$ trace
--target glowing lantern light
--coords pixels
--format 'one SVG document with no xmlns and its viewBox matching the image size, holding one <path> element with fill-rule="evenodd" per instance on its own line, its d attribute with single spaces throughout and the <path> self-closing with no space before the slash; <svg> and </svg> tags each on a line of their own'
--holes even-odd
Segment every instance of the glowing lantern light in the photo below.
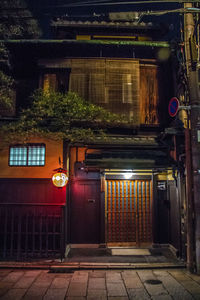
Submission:
<svg viewBox="0 0 200 300">
<path fill-rule="evenodd" d="M 58 187 L 62 187 L 66 186 L 66 185 L 68 182 L 68 176 L 63 172 L 67 172 L 65 170 L 60 168 L 61 169 L 57 169 L 53 171 L 57 171 L 52 177 L 52 181 L 55 186 Z"/>
</svg>

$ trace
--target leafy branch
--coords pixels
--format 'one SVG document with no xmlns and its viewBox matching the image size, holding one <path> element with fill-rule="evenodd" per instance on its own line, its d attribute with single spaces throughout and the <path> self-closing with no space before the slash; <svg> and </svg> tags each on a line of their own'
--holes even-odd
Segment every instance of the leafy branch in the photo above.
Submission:
<svg viewBox="0 0 200 300">
<path fill-rule="evenodd" d="M 41 90 L 37 90 L 32 97 L 32 106 L 22 111 L 17 121 L 8 124 L 2 127 L 3 135 L 9 140 L 15 141 L 16 139 L 20 140 L 27 141 L 30 136 L 45 136 L 52 139 L 66 139 L 75 142 L 94 140 L 97 135 L 105 138 L 105 132 L 108 127 L 118 126 L 120 124 L 126 122 L 123 118 L 104 109 L 88 102 L 83 99 L 75 93 L 71 92 L 67 94 L 51 91 L 45 92 Z"/>
</svg>

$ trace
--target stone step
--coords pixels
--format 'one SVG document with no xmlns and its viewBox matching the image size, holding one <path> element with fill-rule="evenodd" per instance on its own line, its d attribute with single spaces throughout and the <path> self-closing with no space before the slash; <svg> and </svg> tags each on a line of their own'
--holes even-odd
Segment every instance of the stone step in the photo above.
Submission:
<svg viewBox="0 0 200 300">
<path fill-rule="evenodd" d="M 119 270 L 123 269 L 128 270 L 128 269 L 132 270 L 149 269 L 173 269 L 186 268 L 186 264 L 184 263 L 94 263 L 86 262 L 84 263 L 65 263 L 61 265 L 54 265 L 50 266 L 50 272 L 60 273 L 64 272 L 69 273 L 79 270 Z"/>
</svg>

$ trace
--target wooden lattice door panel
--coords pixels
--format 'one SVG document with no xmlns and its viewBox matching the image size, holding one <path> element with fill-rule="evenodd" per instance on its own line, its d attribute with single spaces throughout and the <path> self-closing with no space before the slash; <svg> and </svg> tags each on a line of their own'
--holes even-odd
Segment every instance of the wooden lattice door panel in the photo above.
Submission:
<svg viewBox="0 0 200 300">
<path fill-rule="evenodd" d="M 106 203 L 106 220 L 107 224 L 106 229 L 106 233 L 107 243 L 131 243 L 135 244 L 146 243 L 152 243 L 152 215 L 151 211 L 152 205 L 152 184 L 150 180 L 107 180 Z"/>
</svg>

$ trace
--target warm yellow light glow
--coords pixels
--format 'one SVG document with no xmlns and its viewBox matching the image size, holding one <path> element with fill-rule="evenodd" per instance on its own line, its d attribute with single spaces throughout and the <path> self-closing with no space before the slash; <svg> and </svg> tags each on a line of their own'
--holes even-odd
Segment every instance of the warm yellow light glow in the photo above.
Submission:
<svg viewBox="0 0 200 300">
<path fill-rule="evenodd" d="M 130 179 L 132 177 L 133 173 L 125 173 L 123 174 L 125 178 L 126 179 Z"/>
<path fill-rule="evenodd" d="M 57 187 L 63 187 L 67 184 L 68 180 L 68 178 L 66 174 L 64 173 L 57 173 L 52 176 L 52 180 L 53 184 Z"/>
</svg>

